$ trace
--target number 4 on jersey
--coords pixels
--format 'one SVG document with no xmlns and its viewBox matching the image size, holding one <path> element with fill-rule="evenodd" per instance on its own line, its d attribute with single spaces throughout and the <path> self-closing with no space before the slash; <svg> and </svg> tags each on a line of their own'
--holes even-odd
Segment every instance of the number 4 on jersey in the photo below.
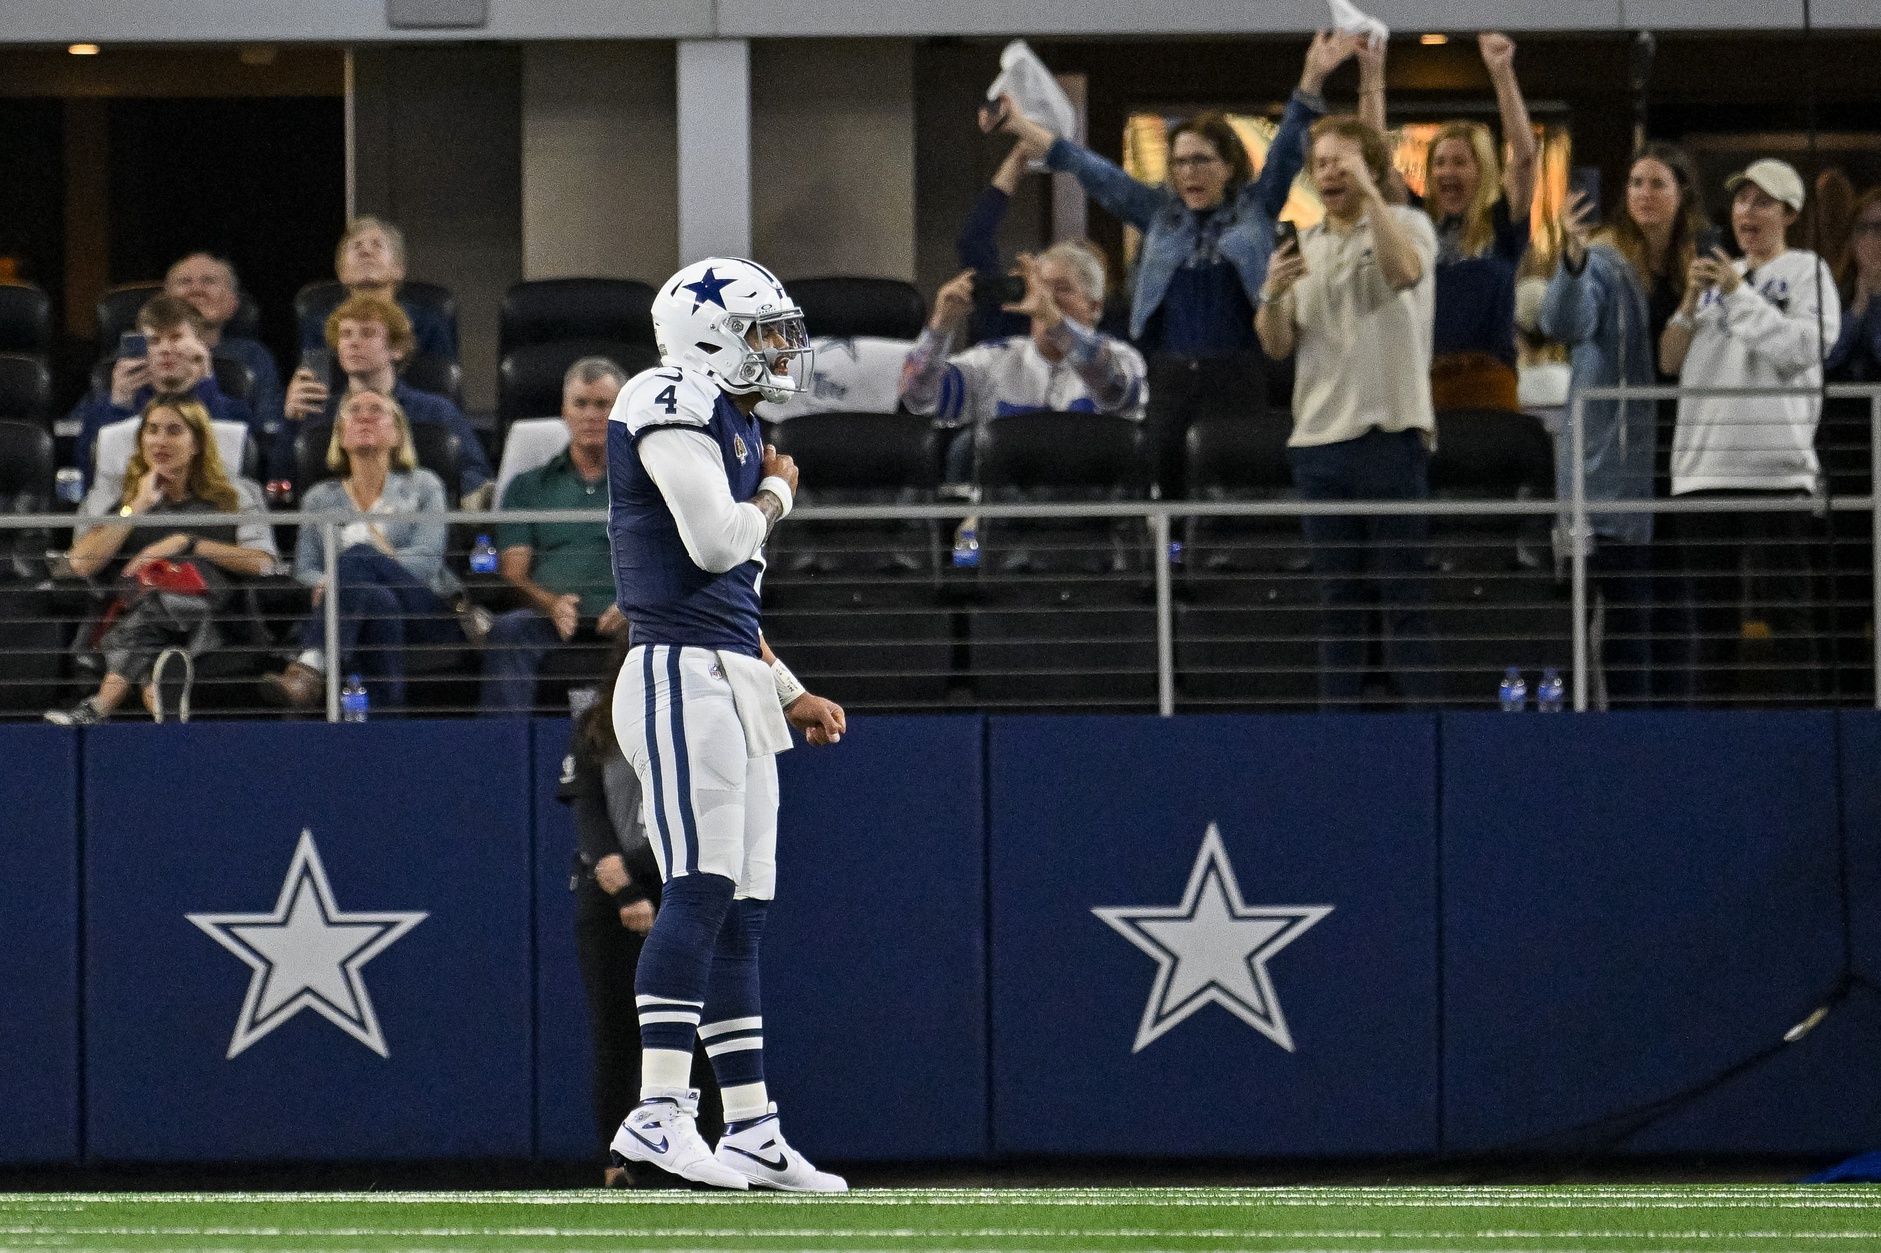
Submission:
<svg viewBox="0 0 1881 1253">
<path fill-rule="evenodd" d="M 672 415 L 676 413 L 677 407 L 676 386 L 669 385 L 655 397 L 654 403 L 664 406 L 664 410 L 667 415 Z"/>
</svg>

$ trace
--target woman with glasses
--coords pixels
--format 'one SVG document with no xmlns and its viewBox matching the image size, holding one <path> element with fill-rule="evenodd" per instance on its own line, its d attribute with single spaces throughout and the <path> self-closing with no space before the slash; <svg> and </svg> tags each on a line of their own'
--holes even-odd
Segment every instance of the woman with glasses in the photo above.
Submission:
<svg viewBox="0 0 1881 1253">
<path fill-rule="evenodd" d="M 1098 204 L 1144 233 L 1130 315 L 1130 337 L 1149 358 L 1148 428 L 1163 496 L 1180 495 L 1183 437 L 1193 420 L 1215 413 L 1244 418 L 1265 408 L 1266 368 L 1252 324 L 1274 243 L 1276 220 L 1305 161 L 1305 134 L 1312 121 L 1326 112 L 1320 91 L 1327 76 L 1358 49 L 1361 36 L 1319 32 L 1310 45 L 1299 81 L 1259 175 L 1225 115 L 1211 111 L 1180 123 L 1170 133 L 1167 182 L 1151 186 L 1018 110 L 1011 97 L 1002 97 L 1000 111 L 982 120 L 1015 136 L 1028 157 L 1075 176 Z"/>
</svg>

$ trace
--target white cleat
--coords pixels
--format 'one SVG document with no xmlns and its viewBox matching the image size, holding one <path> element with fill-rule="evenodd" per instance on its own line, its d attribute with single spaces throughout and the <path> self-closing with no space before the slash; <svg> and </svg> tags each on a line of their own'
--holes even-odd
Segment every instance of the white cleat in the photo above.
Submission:
<svg viewBox="0 0 1881 1253">
<path fill-rule="evenodd" d="M 731 1190 L 746 1190 L 750 1186 L 744 1173 L 720 1164 L 696 1129 L 698 1094 L 697 1090 L 675 1090 L 665 1095 L 645 1099 L 627 1116 L 611 1141 L 611 1156 L 617 1166 L 629 1161 L 645 1162 L 690 1181 Z"/>
<path fill-rule="evenodd" d="M 716 1158 L 719 1163 L 735 1171 L 753 1187 L 784 1191 L 818 1193 L 843 1193 L 849 1190 L 843 1177 L 817 1169 L 785 1141 L 778 1123 L 776 1107 L 772 1105 L 771 1112 L 735 1133 L 727 1133 L 717 1145 Z"/>
</svg>

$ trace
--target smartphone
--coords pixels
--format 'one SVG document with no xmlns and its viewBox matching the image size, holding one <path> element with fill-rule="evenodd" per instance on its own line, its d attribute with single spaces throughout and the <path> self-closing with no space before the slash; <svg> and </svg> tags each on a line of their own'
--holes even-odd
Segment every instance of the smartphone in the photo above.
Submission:
<svg viewBox="0 0 1881 1253">
<path fill-rule="evenodd" d="M 321 347 L 304 351 L 299 367 L 309 372 L 315 380 L 325 387 L 331 388 L 332 353 L 327 349 Z"/>
<path fill-rule="evenodd" d="M 1699 231 L 1694 240 L 1696 256 L 1710 259 L 1716 251 L 1724 248 L 1724 233 L 1719 227 L 1709 226 Z"/>
<path fill-rule="evenodd" d="M 1585 166 L 1577 167 L 1570 173 L 1569 190 L 1580 194 L 1584 204 L 1589 208 L 1589 221 L 1599 220 L 1601 205 L 1601 179 L 1598 167 Z"/>
<path fill-rule="evenodd" d="M 120 336 L 118 356 L 139 361 L 148 357 L 148 337 L 139 331 L 123 331 Z"/>
<path fill-rule="evenodd" d="M 1274 251 L 1277 252 L 1289 245 L 1298 246 L 1298 227 L 1291 221 L 1281 221 L 1276 224 Z"/>
<path fill-rule="evenodd" d="M 1001 306 L 1020 303 L 1026 298 L 1026 284 L 1022 277 L 1015 274 L 1004 274 L 991 279 L 976 275 L 975 286 L 976 293 L 985 293 L 983 298 L 989 303 Z"/>
</svg>

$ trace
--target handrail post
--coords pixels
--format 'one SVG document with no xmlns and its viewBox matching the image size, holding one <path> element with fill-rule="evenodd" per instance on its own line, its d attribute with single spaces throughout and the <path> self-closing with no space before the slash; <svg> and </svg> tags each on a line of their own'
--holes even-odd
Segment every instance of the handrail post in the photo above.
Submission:
<svg viewBox="0 0 1881 1253">
<path fill-rule="evenodd" d="M 1571 501 L 1568 535 L 1571 571 L 1573 707 L 1576 712 L 1585 712 L 1588 706 L 1589 622 L 1587 575 L 1588 548 L 1592 538 L 1586 510 L 1585 453 L 1585 397 L 1577 394 L 1570 409 L 1570 451 Z M 1622 399 L 1622 422 L 1625 403 Z"/>
<path fill-rule="evenodd" d="M 1174 714 L 1173 617 L 1170 539 L 1170 516 L 1166 511 L 1151 515 L 1155 568 L 1156 621 L 1159 710 L 1161 716 L 1168 717 Z"/>
<path fill-rule="evenodd" d="M 339 595 L 338 558 L 338 531 L 336 522 L 328 520 L 321 523 L 324 557 L 323 602 L 325 673 L 327 720 L 331 723 L 339 722 L 341 717 L 340 698 L 340 654 L 338 646 L 338 603 Z"/>
</svg>

